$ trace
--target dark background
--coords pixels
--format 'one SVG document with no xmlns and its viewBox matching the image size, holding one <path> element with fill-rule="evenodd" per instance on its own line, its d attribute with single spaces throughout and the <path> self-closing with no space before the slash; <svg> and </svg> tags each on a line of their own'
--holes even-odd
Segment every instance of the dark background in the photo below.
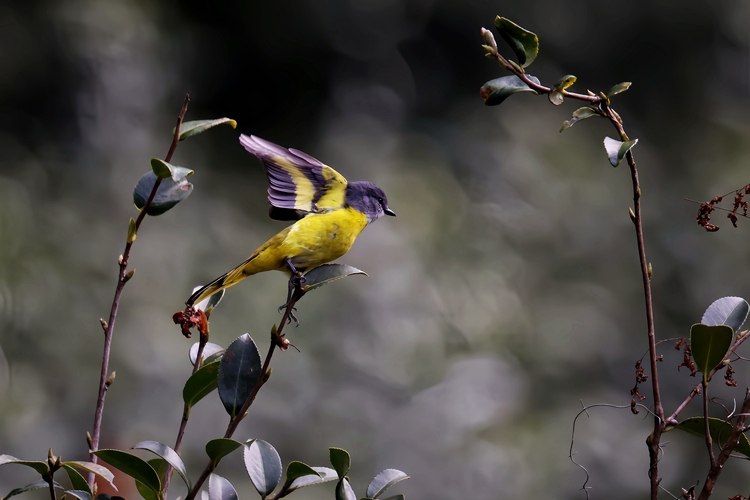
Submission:
<svg viewBox="0 0 750 500">
<path fill-rule="evenodd" d="M 288 334 L 301 353 L 291 350 L 274 357 L 274 374 L 235 437 L 265 439 L 277 447 L 285 464 L 294 459 L 326 466 L 328 446 L 346 447 L 353 455 L 352 484 L 361 497 L 370 478 L 387 466 L 402 469 L 413 477 L 393 490 L 414 498 L 583 498 L 584 474 L 568 460 L 572 421 L 584 402 L 629 405 L 635 362 L 647 351 L 642 291 L 633 230 L 627 212 L 632 199 L 628 169 L 609 166 L 600 141 L 616 133 L 604 120 L 590 119 L 559 135 L 576 102 L 553 108 L 545 98 L 522 93 L 496 108 L 484 107 L 477 91 L 485 81 L 507 73 L 483 55 L 479 30 L 500 14 L 539 34 L 541 51 L 530 72 L 549 85 L 570 72 L 579 78 L 572 91 L 605 90 L 624 80 L 635 84 L 614 102 L 632 138 L 641 174 L 648 258 L 652 263 L 658 338 L 684 337 L 712 301 L 724 295 L 750 296 L 746 279 L 748 222 L 735 229 L 718 213 L 719 233 L 707 234 L 694 223 L 697 207 L 682 198 L 709 199 L 747 184 L 749 108 L 748 3 L 739 1 L 633 2 L 539 0 L 526 2 L 355 0 L 347 2 L 175 2 L 70 0 L 63 2 L 4 2 L 0 7 L 0 347 L 0 453 L 42 460 L 50 446 L 66 460 L 87 457 L 85 433 L 92 425 L 102 341 L 98 318 L 107 316 L 132 206 L 132 188 L 154 157 L 164 157 L 185 92 L 192 96 L 188 119 L 228 116 L 238 121 L 238 130 L 224 126 L 180 144 L 172 163 L 194 169 L 195 192 L 171 212 L 144 222 L 130 260 L 137 273 L 125 289 L 110 362 L 118 377 L 107 398 L 101 446 L 125 449 L 144 439 L 173 444 L 182 410 L 181 389 L 190 369 L 186 354 L 190 344 L 170 321 L 192 289 L 230 269 L 283 226 L 266 218 L 265 179 L 261 166 L 237 144 L 239 131 L 314 154 L 351 180 L 371 180 L 384 188 L 398 217 L 379 221 L 364 232 L 343 262 L 365 269 L 371 277 L 353 277 L 318 290 L 300 303 L 301 326 Z M 652 424 L 645 411 L 597 409 L 579 421 L 575 457 L 590 470 L 593 498 L 644 498 L 648 489 L 646 439 Z M 257 340 L 262 353 L 287 287 L 283 275 L 267 272 L 232 289 L 212 318 L 212 340 L 224 346 L 246 331 Z M 682 433 L 664 436 L 663 487 L 676 494 L 706 476 L 705 443 Z M 204 442 L 223 434 L 227 416 L 214 394 L 193 410 L 183 454 L 193 478 L 204 468 Z M 698 380 L 676 370 L 682 356 L 663 343 L 662 377 L 666 409 L 670 413 Z M 747 465 L 736 459 L 726 469 L 716 498 L 747 494 Z M 243 499 L 255 496 L 238 453 L 216 471 L 233 481 Z M 35 478 L 28 470 L 12 465 L 0 469 L 0 495 Z M 729 408 L 749 382 L 740 364 L 736 391 L 715 390 Z M 330 499 L 331 484 L 295 494 Z M 136 497 L 126 479 L 118 479 L 125 497 Z M 171 497 L 185 493 L 176 478 Z M 691 404 L 684 417 L 701 411 Z"/>
</svg>

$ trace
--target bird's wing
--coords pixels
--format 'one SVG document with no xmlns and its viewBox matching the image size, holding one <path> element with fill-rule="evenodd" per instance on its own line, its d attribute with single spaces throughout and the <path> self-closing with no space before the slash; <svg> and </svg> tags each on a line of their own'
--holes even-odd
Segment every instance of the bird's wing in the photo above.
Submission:
<svg viewBox="0 0 750 500">
<path fill-rule="evenodd" d="M 344 207 L 347 181 L 342 175 L 310 155 L 294 149 L 287 149 L 273 143 L 254 136 L 248 136 L 240 135 L 240 141 L 246 150 L 258 157 L 264 164 L 269 182 L 268 201 L 272 206 L 269 213 L 272 218 L 279 220 L 298 220 L 309 213 L 318 213 Z"/>
</svg>

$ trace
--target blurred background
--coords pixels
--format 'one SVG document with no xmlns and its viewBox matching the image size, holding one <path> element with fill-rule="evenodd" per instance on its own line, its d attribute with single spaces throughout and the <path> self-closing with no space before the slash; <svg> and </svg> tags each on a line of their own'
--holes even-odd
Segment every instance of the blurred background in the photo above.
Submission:
<svg viewBox="0 0 750 500">
<path fill-rule="evenodd" d="M 549 85 L 570 72 L 579 78 L 572 91 L 605 90 L 624 80 L 635 84 L 614 102 L 633 138 L 642 184 L 648 258 L 652 263 L 658 338 L 684 337 L 712 300 L 728 295 L 750 296 L 747 274 L 750 223 L 742 218 L 737 230 L 718 212 L 719 233 L 708 234 L 694 223 L 698 207 L 683 198 L 708 199 L 750 183 L 746 166 L 750 145 L 749 5 L 739 0 L 678 2 L 373 0 L 276 2 L 70 1 L 2 2 L 0 18 L 0 353 L 0 452 L 41 461 L 50 447 L 65 459 L 86 459 L 85 433 L 92 425 L 103 338 L 98 319 L 108 315 L 129 217 L 135 217 L 131 190 L 154 157 L 165 157 L 184 94 L 192 96 L 187 120 L 230 116 L 238 121 L 237 131 L 224 125 L 180 144 L 172 163 L 195 170 L 193 195 L 163 216 L 144 220 L 130 263 L 138 271 L 123 292 L 110 365 L 118 377 L 108 393 L 101 446 L 125 449 L 144 439 L 174 444 L 182 409 L 181 389 L 191 369 L 187 354 L 191 344 L 170 321 L 192 290 L 235 266 L 286 223 L 268 220 L 264 169 L 236 141 L 242 131 L 318 156 L 351 180 L 370 180 L 383 187 L 398 217 L 375 222 L 341 261 L 368 271 L 313 292 L 299 304 L 300 327 L 287 330 L 298 349 L 275 355 L 272 375 L 235 438 L 261 438 L 275 445 L 283 459 L 327 466 L 328 446 L 344 447 L 353 454 L 352 483 L 360 497 L 374 474 L 392 466 L 413 477 L 390 491 L 412 498 L 583 498 L 584 473 L 568 460 L 573 418 L 584 403 L 629 404 L 635 363 L 647 350 L 641 278 L 629 209 L 633 199 L 627 166 L 610 167 L 601 140 L 616 133 L 604 120 L 590 119 L 559 135 L 559 126 L 579 106 L 572 101 L 555 108 L 545 98 L 521 93 L 498 107 L 484 107 L 477 91 L 484 82 L 507 73 L 482 53 L 479 31 L 500 14 L 539 34 L 541 51 L 530 72 Z M 578 422 L 575 457 L 590 470 L 593 498 L 644 498 L 648 492 L 646 439 L 653 424 L 645 411 L 595 409 Z M 212 341 L 224 345 L 248 331 L 264 353 L 287 288 L 283 275 L 266 272 L 231 289 L 211 319 Z M 676 494 L 706 477 L 705 443 L 684 433 L 665 434 L 662 486 Z M 205 465 L 204 443 L 224 433 L 227 417 L 215 392 L 194 408 L 183 449 L 188 471 L 196 478 Z M 670 414 L 697 381 L 676 368 L 682 358 L 671 342 L 662 344 L 661 378 L 666 409 Z M 746 464 L 735 460 L 724 471 L 716 498 L 748 493 Z M 242 499 L 256 496 L 237 453 L 216 470 L 235 484 Z M 0 467 L 0 496 L 36 477 L 22 466 Z M 748 370 L 739 365 L 735 391 L 713 391 L 729 407 L 750 383 Z M 332 483 L 294 494 L 313 499 L 333 498 Z M 124 477 L 117 482 L 126 499 L 138 496 Z M 186 493 L 175 478 L 169 497 Z M 693 404 L 682 416 L 699 414 Z"/>
</svg>

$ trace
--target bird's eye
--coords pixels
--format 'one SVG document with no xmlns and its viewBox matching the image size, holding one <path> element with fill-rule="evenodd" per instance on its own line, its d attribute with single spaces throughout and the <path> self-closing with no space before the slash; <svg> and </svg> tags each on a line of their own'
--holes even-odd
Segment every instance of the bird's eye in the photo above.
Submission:
<svg viewBox="0 0 750 500">
<path fill-rule="evenodd" d="M 378 201 L 381 205 L 385 202 L 384 201 L 383 198 L 380 198 L 379 196 Z"/>
</svg>

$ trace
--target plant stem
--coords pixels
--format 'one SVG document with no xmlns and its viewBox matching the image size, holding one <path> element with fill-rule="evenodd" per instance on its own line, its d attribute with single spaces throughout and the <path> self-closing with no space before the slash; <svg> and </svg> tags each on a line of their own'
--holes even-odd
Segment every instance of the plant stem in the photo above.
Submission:
<svg viewBox="0 0 750 500">
<path fill-rule="evenodd" d="M 632 150 L 627 150 L 626 159 L 631 171 L 631 178 L 634 196 L 634 222 L 644 293 L 645 307 L 653 399 L 654 399 L 654 430 L 647 440 L 650 460 L 649 472 L 650 484 L 650 498 L 654 500 L 658 498 L 659 489 L 658 464 L 660 439 L 665 427 L 664 414 L 661 400 L 657 366 L 657 356 L 651 287 L 645 248 L 641 207 L 641 192 L 638 173 Z M 585 101 L 601 115 L 609 119 L 620 135 L 623 141 L 629 140 L 620 121 L 609 105 L 609 99 L 602 96 L 593 96 L 564 91 L 561 94 L 568 98 Z M 524 73 L 512 65 L 498 52 L 495 57 L 503 66 L 514 74 L 532 89 L 541 94 L 549 94 L 553 89 L 534 82 Z"/>
<path fill-rule="evenodd" d="M 295 292 L 286 306 L 280 325 L 276 331 L 275 335 L 272 335 L 271 342 L 261 370 L 260 375 L 253 390 L 235 417 L 229 423 L 224 438 L 231 438 L 240 423 L 245 417 L 247 412 L 254 401 L 261 387 L 266 383 L 268 376 L 268 372 L 271 360 L 277 346 L 276 338 L 281 338 L 284 327 L 290 319 L 291 314 L 295 304 L 302 297 Z M 189 493 L 185 500 L 193 500 L 208 477 L 215 468 L 213 463 L 209 462 Z"/>
<path fill-rule="evenodd" d="M 53 473 L 51 473 L 48 475 L 43 476 L 43 479 L 48 483 L 50 495 L 51 500 L 57 500 L 56 493 L 56 491 L 54 485 Z"/>
<path fill-rule="evenodd" d="M 92 453 L 98 449 L 100 437 L 105 398 L 108 387 L 107 382 L 112 339 L 122 291 L 127 280 L 126 278 L 128 261 L 133 242 L 127 242 L 119 262 L 120 270 L 108 321 L 104 335 L 104 348 L 102 361 L 98 397 L 95 412 L 92 437 L 91 441 L 90 460 L 96 464 L 98 458 Z M 166 163 L 170 161 L 179 141 L 180 128 L 189 104 L 189 95 L 186 95 L 184 103 L 179 115 L 172 143 L 165 159 Z M 139 228 L 157 192 L 162 179 L 157 179 L 147 201 L 141 210 L 135 222 L 136 232 Z M 88 485 L 93 488 L 94 478 L 94 473 L 88 473 Z"/>
<path fill-rule="evenodd" d="M 737 420 L 733 426 L 733 429 L 717 458 L 713 461 L 702 490 L 697 500 L 707 500 L 712 493 L 719 475 L 720 475 L 726 462 L 735 448 L 742 433 L 747 415 L 750 411 L 750 401 L 746 392 L 745 400 L 741 412 L 737 417 Z"/>
<path fill-rule="evenodd" d="M 703 398 L 703 405 L 704 429 L 706 441 L 706 445 L 708 450 L 709 458 L 711 467 L 715 467 L 716 461 L 713 450 L 713 445 L 712 438 L 710 432 L 710 428 L 708 414 L 708 406 L 707 383 L 702 382 Z"/>
<path fill-rule="evenodd" d="M 181 444 L 186 430 L 191 408 L 185 402 L 183 410 L 183 414 L 180 426 L 173 450 L 179 455 L 181 448 Z M 192 373 L 193 375 L 202 366 L 202 357 L 205 346 L 208 340 L 208 335 L 200 334 L 199 339 L 199 345 Z M 162 495 L 165 499 L 169 488 L 173 469 L 171 465 L 168 465 L 163 482 Z"/>
</svg>

